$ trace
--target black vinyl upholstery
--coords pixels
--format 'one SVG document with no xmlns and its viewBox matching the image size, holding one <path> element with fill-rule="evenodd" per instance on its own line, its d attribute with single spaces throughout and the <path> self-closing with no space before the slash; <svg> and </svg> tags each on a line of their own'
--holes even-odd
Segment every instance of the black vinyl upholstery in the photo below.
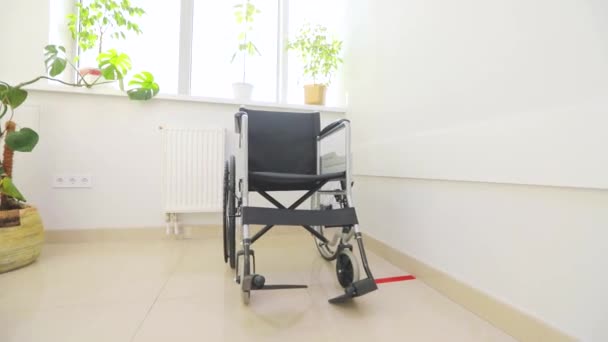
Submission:
<svg viewBox="0 0 608 342">
<path fill-rule="evenodd" d="M 242 218 L 244 224 L 254 224 L 288 225 L 312 225 L 310 226 L 322 225 L 328 227 L 344 226 L 349 225 L 358 224 L 356 213 L 354 208 L 346 208 L 331 210 L 297 210 L 251 207 L 243 207 Z"/>
<path fill-rule="evenodd" d="M 347 119 L 341 119 L 336 121 L 335 121 L 325 127 L 320 131 L 319 136 L 322 138 L 331 131 L 335 128 L 339 126 L 343 123 L 346 122 L 351 122 Z"/>
<path fill-rule="evenodd" d="M 258 189 L 267 191 L 280 190 L 285 190 L 285 188 L 303 190 L 309 190 L 315 186 L 318 182 L 336 180 L 342 180 L 345 176 L 345 172 L 337 172 L 318 175 L 278 173 L 268 172 L 250 172 L 250 182 L 252 185 L 253 190 Z"/>
<path fill-rule="evenodd" d="M 316 175 L 317 164 L 316 140 L 320 130 L 320 116 L 318 112 L 310 113 L 274 112 L 241 108 L 240 111 L 248 114 L 248 145 L 250 184 L 250 190 L 277 191 L 310 190 L 323 180 L 339 178 L 340 174 L 320 177 Z"/>
</svg>

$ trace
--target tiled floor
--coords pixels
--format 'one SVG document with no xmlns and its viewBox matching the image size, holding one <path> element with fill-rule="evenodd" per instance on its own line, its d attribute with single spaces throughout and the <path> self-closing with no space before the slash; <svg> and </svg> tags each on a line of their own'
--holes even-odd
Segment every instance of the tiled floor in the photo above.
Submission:
<svg viewBox="0 0 608 342">
<path fill-rule="evenodd" d="M 334 276 L 333 263 L 324 262 L 318 255 L 310 237 L 303 234 L 274 234 L 260 240 L 255 246 L 258 272 L 265 275 L 268 283 L 308 284 L 310 288 L 303 290 L 260 291 L 252 294 L 251 304 L 247 307 L 241 304 L 238 286 L 234 284 L 232 270 L 221 261 L 221 239 L 212 237 L 182 240 L 47 244 L 39 261 L 30 267 L 0 275 L 0 341 L 5 342 L 63 342 L 180 341 L 370 341 L 393 340 L 406 341 L 514 341 L 509 336 L 442 296 L 418 280 L 380 285 L 379 290 L 344 306 L 329 305 L 326 300 L 342 292 Z M 400 275 L 407 273 L 369 252 L 371 266 L 377 277 Z"/>
</svg>

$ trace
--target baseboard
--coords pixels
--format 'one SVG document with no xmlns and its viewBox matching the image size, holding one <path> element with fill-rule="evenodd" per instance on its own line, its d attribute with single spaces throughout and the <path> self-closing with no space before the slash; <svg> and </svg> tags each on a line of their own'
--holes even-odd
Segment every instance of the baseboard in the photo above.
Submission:
<svg viewBox="0 0 608 342">
<path fill-rule="evenodd" d="M 101 242 L 132 241 L 163 240 L 195 239 L 222 238 L 222 227 L 218 225 L 208 225 L 184 226 L 180 227 L 181 235 L 167 235 L 164 227 L 130 228 L 110 228 L 86 229 L 45 230 L 45 243 L 78 243 Z M 278 226 L 268 231 L 268 236 L 291 234 L 304 234 L 303 229 L 295 229 L 292 227 L 286 227 Z M 251 236 L 261 229 L 261 225 L 250 228 Z"/>
<path fill-rule="evenodd" d="M 393 248 L 378 240 L 366 235 L 364 239 L 368 249 L 399 267 L 413 274 L 420 280 L 452 300 L 520 341 L 536 342 L 541 341 L 576 341 L 576 339 L 538 319 L 508 304 L 494 298 L 479 290 L 472 287 L 437 269 Z"/>
<path fill-rule="evenodd" d="M 216 225 L 210 225 L 208 226 L 187 226 L 181 227 L 183 233 L 179 236 L 167 235 L 164 227 L 130 228 L 117 228 L 81 229 L 49 230 L 45 231 L 45 243 L 76 243 L 99 242 L 105 242 L 147 240 L 189 239 L 202 238 L 221 238 L 221 228 Z"/>
</svg>

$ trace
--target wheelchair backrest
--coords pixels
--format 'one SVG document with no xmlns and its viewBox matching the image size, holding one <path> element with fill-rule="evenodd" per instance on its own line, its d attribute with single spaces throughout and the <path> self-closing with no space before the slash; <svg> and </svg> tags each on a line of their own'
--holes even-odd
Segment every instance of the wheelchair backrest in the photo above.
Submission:
<svg viewBox="0 0 608 342">
<path fill-rule="evenodd" d="M 279 112 L 255 110 L 241 108 L 240 110 L 248 114 L 249 127 L 248 131 L 249 137 L 248 142 L 249 168 L 249 172 L 271 172 L 305 174 L 316 174 L 317 160 L 316 139 L 320 131 L 320 116 L 319 112 L 311 113 Z"/>
</svg>

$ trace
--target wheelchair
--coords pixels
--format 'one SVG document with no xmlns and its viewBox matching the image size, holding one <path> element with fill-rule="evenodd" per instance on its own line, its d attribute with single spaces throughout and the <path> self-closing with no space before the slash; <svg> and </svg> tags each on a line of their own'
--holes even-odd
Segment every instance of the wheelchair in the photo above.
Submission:
<svg viewBox="0 0 608 342">
<path fill-rule="evenodd" d="M 268 285 L 264 276 L 256 273 L 253 244 L 276 225 L 301 226 L 312 235 L 317 249 L 322 258 L 328 261 L 335 261 L 337 280 L 344 290 L 343 294 L 329 300 L 330 303 L 342 303 L 376 290 L 377 286 L 369 267 L 353 203 L 350 144 L 350 121 L 343 119 L 332 123 L 320 130 L 320 113 L 299 113 L 266 111 L 241 108 L 235 115 L 235 132 L 238 136 L 239 166 L 235 155 L 230 155 L 225 165 L 223 191 L 223 227 L 224 259 L 236 273 L 235 280 L 240 287 L 243 304 L 249 304 L 251 291 L 262 290 L 307 288 L 307 285 Z M 345 169 L 322 173 L 321 162 L 321 143 L 328 137 L 340 131 L 345 132 Z M 304 195 L 287 207 L 268 193 L 280 191 L 305 191 Z M 251 205 L 249 192 L 256 192 L 277 208 L 256 207 Z M 359 264 L 353 253 L 353 238 L 356 242 L 365 274 L 365 279 L 360 279 Z M 240 227 L 241 242 L 237 252 L 236 228 L 237 220 Z M 264 227 L 251 237 L 249 228 L 254 224 Z M 309 198 L 311 205 L 311 210 L 297 209 Z M 322 205 L 322 199 L 325 195 L 331 198 L 332 205 Z"/>
</svg>

